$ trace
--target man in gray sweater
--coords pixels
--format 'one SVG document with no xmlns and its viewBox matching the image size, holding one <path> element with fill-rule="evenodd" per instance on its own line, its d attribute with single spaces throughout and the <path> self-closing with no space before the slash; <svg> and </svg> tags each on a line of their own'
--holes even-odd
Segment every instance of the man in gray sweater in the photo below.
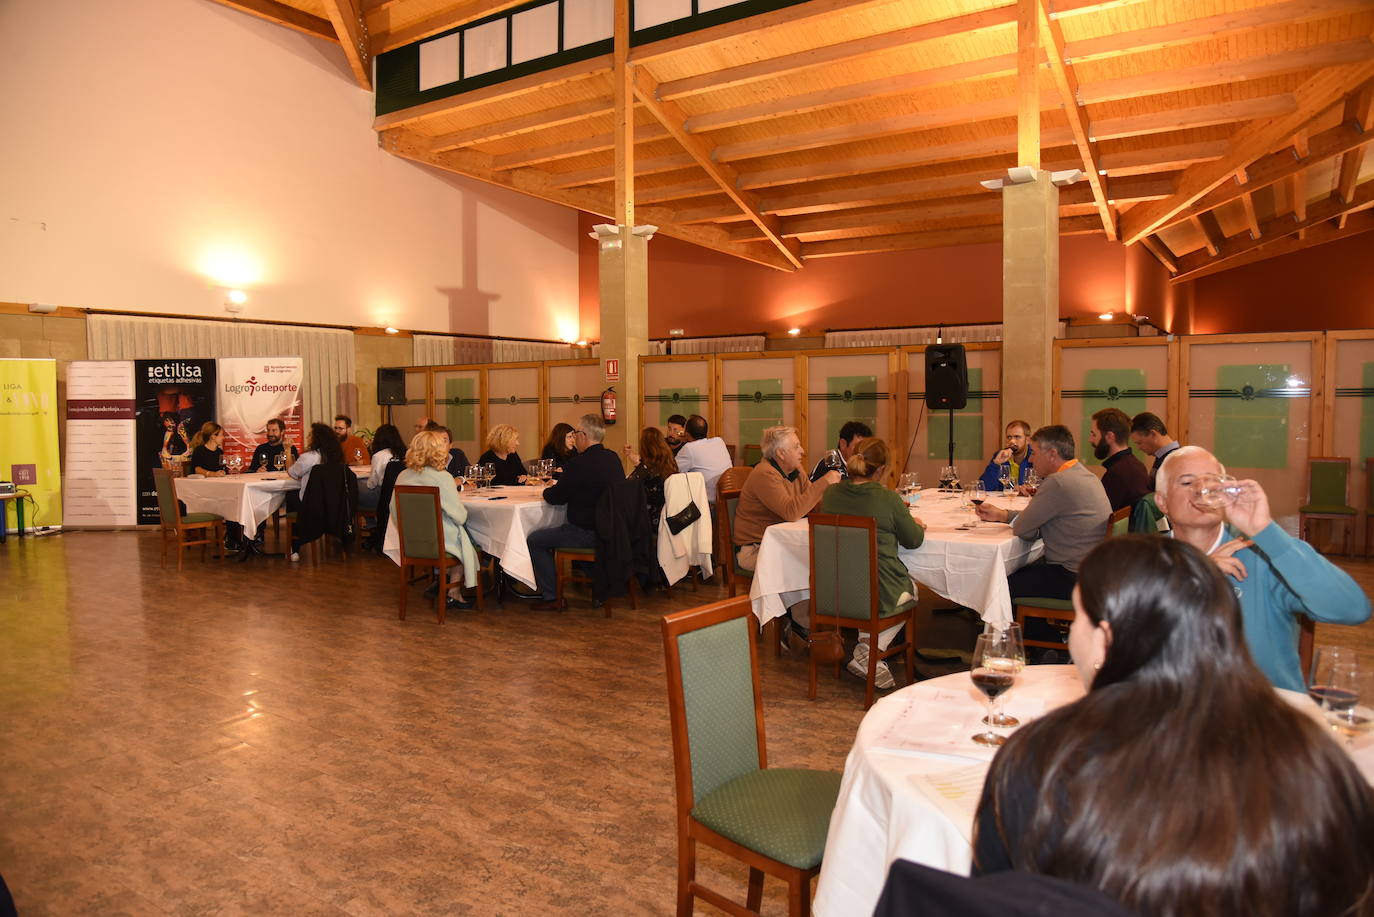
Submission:
<svg viewBox="0 0 1374 917">
<path fill-rule="evenodd" d="M 1044 553 L 1041 559 L 1010 574 L 1008 580 L 1012 600 L 1031 596 L 1069 599 L 1076 582 L 1076 572 L 1083 557 L 1104 538 L 1111 509 L 1105 490 L 1096 475 L 1076 460 L 1074 439 L 1069 429 L 1061 424 L 1039 428 L 1032 436 L 1031 465 L 1043 481 L 1026 508 L 1019 512 L 983 503 L 978 508 L 979 517 L 985 520 L 1011 523 L 1014 534 L 1025 540 L 1043 539 Z"/>
</svg>

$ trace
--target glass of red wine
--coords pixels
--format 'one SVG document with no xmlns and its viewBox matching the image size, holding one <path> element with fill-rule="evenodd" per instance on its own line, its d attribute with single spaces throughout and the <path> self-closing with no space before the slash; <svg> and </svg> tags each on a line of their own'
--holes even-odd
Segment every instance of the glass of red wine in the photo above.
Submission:
<svg viewBox="0 0 1374 917">
<path fill-rule="evenodd" d="M 1346 667 L 1356 663 L 1356 655 L 1352 649 L 1338 646 L 1318 646 L 1315 651 L 1307 689 L 1310 698 L 1325 710 L 1343 710 L 1352 707 L 1357 699 L 1354 692 L 1345 686 L 1337 684 L 1337 675 Z"/>
<path fill-rule="evenodd" d="M 1018 670 L 1018 665 L 1009 630 L 994 630 L 978 635 L 973 655 L 971 675 L 972 683 L 988 698 L 988 714 L 985 723 L 997 723 L 999 715 L 998 708 L 998 699 L 1013 686 Z M 987 746 L 1001 746 L 1005 741 L 1005 737 L 990 730 L 972 736 L 974 743 Z"/>
<path fill-rule="evenodd" d="M 1020 624 L 1013 622 L 1002 625 L 991 623 L 985 624 L 985 632 L 1004 631 L 1003 638 L 1006 643 L 1007 658 L 1011 658 L 1015 664 L 1015 671 L 1018 675 L 1024 668 L 1026 663 L 1022 628 Z M 1003 712 L 999 709 L 997 713 L 983 718 L 982 722 L 986 725 L 1007 728 L 1020 725 L 1020 720 Z"/>
<path fill-rule="evenodd" d="M 972 520 L 970 524 L 970 528 L 977 527 L 980 520 L 978 513 L 978 507 L 982 505 L 987 498 L 987 493 L 984 485 L 980 481 L 973 484 L 969 500 L 972 506 Z"/>
</svg>

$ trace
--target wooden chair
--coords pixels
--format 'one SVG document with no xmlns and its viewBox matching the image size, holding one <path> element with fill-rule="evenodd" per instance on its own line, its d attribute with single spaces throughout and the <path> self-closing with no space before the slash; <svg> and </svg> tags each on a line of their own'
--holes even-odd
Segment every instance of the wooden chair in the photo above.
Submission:
<svg viewBox="0 0 1374 917">
<path fill-rule="evenodd" d="M 409 586 L 416 581 L 409 573 L 418 568 L 421 575 L 416 579 L 426 579 L 434 575 L 438 588 L 436 599 L 436 615 L 439 624 L 445 623 L 448 592 L 448 569 L 460 562 L 445 550 L 443 519 L 439 488 L 430 486 L 397 485 L 394 489 L 395 517 L 392 521 L 398 526 L 400 585 L 399 618 L 405 619 Z M 478 611 L 485 610 L 480 582 L 475 596 Z"/>
<path fill-rule="evenodd" d="M 674 764 L 679 856 L 677 892 L 677 917 L 691 917 L 697 897 L 733 915 L 759 915 L 765 874 L 784 880 L 789 888 L 789 917 L 804 917 L 810 913 L 811 880 L 819 871 L 831 814 L 837 800 L 841 774 L 803 769 L 768 768 L 758 663 L 748 598 L 740 597 L 669 615 L 662 619 Z M 745 907 L 696 881 L 696 845 L 701 842 L 744 862 L 749 869 Z"/>
<path fill-rule="evenodd" d="M 752 470 L 753 466 L 732 466 L 724 471 L 717 482 L 717 495 L 721 489 L 738 491 L 742 489 Z"/>
<path fill-rule="evenodd" d="M 1367 558 L 1374 547 L 1374 538 L 1371 538 L 1371 525 L 1374 521 L 1374 458 L 1366 458 L 1364 461 L 1365 481 L 1364 530 L 1364 554 Z"/>
<path fill-rule="evenodd" d="M 1072 624 L 1074 613 L 1072 601 L 1047 597 L 1023 597 L 1014 604 L 1014 620 L 1021 625 L 1024 645 L 1059 650 L 1067 650 L 1067 628 Z M 1066 637 L 1060 641 L 1048 641 L 1025 637 L 1027 618 L 1038 618 L 1054 624 Z M 1124 507 L 1110 514 L 1106 529 L 1106 538 L 1128 534 L 1133 516 L 1133 507 Z"/>
<path fill-rule="evenodd" d="M 1312 661 L 1314 653 L 1315 623 L 1312 619 L 1303 615 L 1298 617 L 1300 625 L 1299 646 L 1299 653 L 1302 676 L 1306 684 L 1312 673 Z"/>
<path fill-rule="evenodd" d="M 1350 459 L 1343 457 L 1313 457 L 1308 459 L 1308 502 L 1299 508 L 1300 532 L 1303 540 L 1311 542 L 1308 536 L 1308 524 L 1310 520 L 1324 519 L 1341 525 L 1342 537 L 1342 554 L 1349 553 L 1349 541 L 1358 511 L 1349 505 L 1349 481 Z"/>
<path fill-rule="evenodd" d="M 225 519 L 220 515 L 209 513 L 180 513 L 173 474 L 167 469 L 152 469 L 159 508 L 161 539 L 161 564 L 165 569 L 166 551 L 169 543 L 175 542 L 177 555 L 177 571 L 182 572 L 185 548 L 200 546 L 202 561 L 206 560 L 207 546 L 214 545 L 216 549 L 216 558 L 222 558 L 225 533 Z"/>
<path fill-rule="evenodd" d="M 869 649 L 865 696 L 865 710 L 872 706 L 874 695 L 877 662 L 904 652 L 908 682 L 914 679 L 914 625 L 915 597 L 894 609 L 882 610 L 878 578 L 878 558 L 876 538 L 876 521 L 873 517 L 814 513 L 808 517 L 812 634 L 829 627 L 855 629 L 868 636 Z M 878 649 L 878 637 L 882 631 L 896 625 L 905 625 L 905 635 L 885 650 Z M 809 699 L 816 699 L 817 661 L 813 652 L 809 659 Z M 843 659 L 835 661 L 836 678 L 840 677 Z"/>
<path fill-rule="evenodd" d="M 745 444 L 741 447 L 740 460 L 741 465 L 748 467 L 752 467 L 762 461 L 762 453 L 760 444 L 754 443 L 749 444 Z"/>
<path fill-rule="evenodd" d="M 589 586 L 594 582 L 590 575 L 577 572 L 574 563 L 596 563 L 596 548 L 560 547 L 554 549 L 554 559 L 556 571 L 556 596 L 560 606 L 566 607 L 564 592 L 567 583 L 583 583 Z M 632 609 L 637 610 L 638 606 L 637 600 L 638 586 L 633 575 L 627 581 L 628 598 Z M 610 618 L 612 613 L 612 600 L 608 598 L 603 604 L 604 617 Z"/>
</svg>

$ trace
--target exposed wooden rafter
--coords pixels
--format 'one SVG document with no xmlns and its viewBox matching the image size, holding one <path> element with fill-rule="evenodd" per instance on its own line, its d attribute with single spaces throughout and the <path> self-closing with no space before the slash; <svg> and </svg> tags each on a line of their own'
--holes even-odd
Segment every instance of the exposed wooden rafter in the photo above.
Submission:
<svg viewBox="0 0 1374 917">
<path fill-rule="evenodd" d="M 1341 227 L 1329 223 L 1309 229 L 1303 239 L 1293 233 L 1224 259 L 1213 259 L 1208 263 L 1194 267 L 1171 278 L 1171 282 L 1187 281 L 1324 244 L 1374 230 L 1374 210 L 1365 209 L 1351 212 L 1345 225 Z"/>
<path fill-rule="evenodd" d="M 711 144 L 688 132 L 685 126 L 686 117 L 676 102 L 661 100 L 656 95 L 657 85 L 643 67 L 636 67 L 634 78 L 635 95 L 710 177 L 763 232 L 769 241 L 796 267 L 802 267 L 800 247 L 796 242 L 785 240 L 780 232 L 777 219 L 763 213 L 759 208 L 756 196 L 741 188 L 738 175 L 731 165 L 715 161 Z"/>
<path fill-rule="evenodd" d="M 323 0 L 323 5 L 356 80 L 363 89 L 372 91 L 372 56 L 366 22 L 357 5 L 358 0 Z"/>
<path fill-rule="evenodd" d="M 338 41 L 337 33 L 329 20 L 303 11 L 276 0 L 215 0 L 221 4 L 286 27 L 310 36 L 330 41 Z"/>
<path fill-rule="evenodd" d="M 396 15 L 390 7 L 368 12 L 368 25 L 373 37 L 372 52 L 374 56 L 432 36 L 520 5 L 528 0 L 469 0 L 421 20 L 396 27 L 392 25 Z"/>
</svg>

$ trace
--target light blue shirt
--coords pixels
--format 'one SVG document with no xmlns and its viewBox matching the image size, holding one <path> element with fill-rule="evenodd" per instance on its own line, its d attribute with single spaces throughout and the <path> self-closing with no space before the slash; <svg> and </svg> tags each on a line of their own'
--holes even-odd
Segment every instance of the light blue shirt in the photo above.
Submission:
<svg viewBox="0 0 1374 917">
<path fill-rule="evenodd" d="M 320 463 L 321 457 L 319 452 L 315 450 L 303 452 L 288 470 L 288 474 L 294 479 L 300 481 L 300 492 L 303 496 L 307 487 L 311 470 Z"/>
</svg>

